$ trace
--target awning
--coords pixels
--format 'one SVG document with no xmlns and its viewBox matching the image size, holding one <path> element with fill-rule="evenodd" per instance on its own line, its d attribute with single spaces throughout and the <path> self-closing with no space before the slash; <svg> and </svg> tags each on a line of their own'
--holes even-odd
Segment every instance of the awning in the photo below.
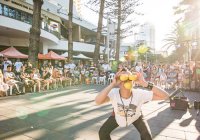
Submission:
<svg viewBox="0 0 200 140">
<path fill-rule="evenodd" d="M 60 56 L 67 57 L 68 57 L 68 52 L 65 52 L 65 53 Z"/>
<path fill-rule="evenodd" d="M 73 58 L 86 59 L 93 59 L 82 54 L 80 54 L 76 56 L 73 56 Z"/>
<path fill-rule="evenodd" d="M 65 57 L 59 55 L 52 51 L 48 52 L 50 53 L 45 54 L 45 59 L 56 60 L 65 60 Z"/>
<path fill-rule="evenodd" d="M 26 55 L 20 52 L 15 48 L 13 47 L 9 47 L 11 48 L 8 48 L 0 52 L 0 55 L 1 53 L 4 57 L 13 58 L 20 58 L 27 59 L 28 57 L 28 55 Z"/>
<path fill-rule="evenodd" d="M 38 59 L 45 59 L 45 55 L 44 54 L 40 54 L 39 52 L 38 57 Z"/>
</svg>

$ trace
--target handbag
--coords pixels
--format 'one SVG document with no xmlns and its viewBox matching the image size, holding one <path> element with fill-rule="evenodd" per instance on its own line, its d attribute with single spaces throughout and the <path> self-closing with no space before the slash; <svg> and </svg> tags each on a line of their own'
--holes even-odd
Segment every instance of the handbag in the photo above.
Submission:
<svg viewBox="0 0 200 140">
<path fill-rule="evenodd" d="M 170 105 L 171 109 L 176 110 L 182 110 L 186 111 L 189 106 L 188 100 L 187 96 L 186 98 L 180 89 L 180 92 L 178 92 L 171 97 L 170 98 Z M 176 96 L 181 93 L 182 96 Z"/>
</svg>

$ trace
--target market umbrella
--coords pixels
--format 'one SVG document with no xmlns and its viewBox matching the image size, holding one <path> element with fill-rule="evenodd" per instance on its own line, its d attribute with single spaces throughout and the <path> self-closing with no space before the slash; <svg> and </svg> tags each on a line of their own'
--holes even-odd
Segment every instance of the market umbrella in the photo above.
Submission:
<svg viewBox="0 0 200 140">
<path fill-rule="evenodd" d="M 48 52 L 50 53 L 45 54 L 45 59 L 56 60 L 65 60 L 65 57 L 61 56 L 56 53 L 52 51 Z"/>
<path fill-rule="evenodd" d="M 27 59 L 28 57 L 28 55 L 26 55 L 20 52 L 15 48 L 14 47 L 10 47 L 0 52 L 0 54 L 4 56 L 4 57 L 13 58 L 20 58 Z"/>
<path fill-rule="evenodd" d="M 86 59 L 93 59 L 82 54 L 80 54 L 78 55 L 73 57 L 73 58 Z"/>
</svg>

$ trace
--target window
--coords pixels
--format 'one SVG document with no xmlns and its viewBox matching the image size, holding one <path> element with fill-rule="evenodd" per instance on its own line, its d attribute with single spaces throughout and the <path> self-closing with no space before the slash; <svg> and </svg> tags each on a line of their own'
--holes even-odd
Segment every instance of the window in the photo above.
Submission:
<svg viewBox="0 0 200 140">
<path fill-rule="evenodd" d="M 32 16 L 28 14 L 28 23 L 31 24 L 32 24 Z"/>
<path fill-rule="evenodd" d="M 25 19 L 25 13 L 21 12 L 21 21 L 23 21 L 24 23 Z"/>
<path fill-rule="evenodd" d="M 3 6 L 4 5 L 0 4 L 0 15 L 2 15 L 3 11 Z"/>
<path fill-rule="evenodd" d="M 21 12 L 17 10 L 16 13 L 16 18 L 17 20 L 21 20 Z"/>
<path fill-rule="evenodd" d="M 15 9 L 9 8 L 9 17 L 14 18 L 15 18 Z"/>
<path fill-rule="evenodd" d="M 8 6 L 5 6 L 4 4 L 3 9 L 3 14 L 6 16 L 10 15 L 8 14 L 9 12 Z"/>
</svg>

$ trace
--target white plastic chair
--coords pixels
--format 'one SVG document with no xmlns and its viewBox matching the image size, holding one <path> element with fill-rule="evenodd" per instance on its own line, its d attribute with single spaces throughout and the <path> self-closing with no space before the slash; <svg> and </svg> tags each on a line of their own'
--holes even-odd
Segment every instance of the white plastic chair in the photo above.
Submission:
<svg viewBox="0 0 200 140">
<path fill-rule="evenodd" d="M 106 76 L 102 76 L 104 77 L 99 77 L 98 84 L 101 84 L 106 85 Z"/>
<path fill-rule="evenodd" d="M 96 84 L 100 81 L 97 79 L 100 79 L 96 76 L 94 77 L 92 77 L 91 82 L 92 84 L 96 83 Z"/>
<path fill-rule="evenodd" d="M 114 73 L 110 73 L 108 77 L 108 84 L 110 84 L 111 83 L 115 76 L 115 74 Z"/>
</svg>

